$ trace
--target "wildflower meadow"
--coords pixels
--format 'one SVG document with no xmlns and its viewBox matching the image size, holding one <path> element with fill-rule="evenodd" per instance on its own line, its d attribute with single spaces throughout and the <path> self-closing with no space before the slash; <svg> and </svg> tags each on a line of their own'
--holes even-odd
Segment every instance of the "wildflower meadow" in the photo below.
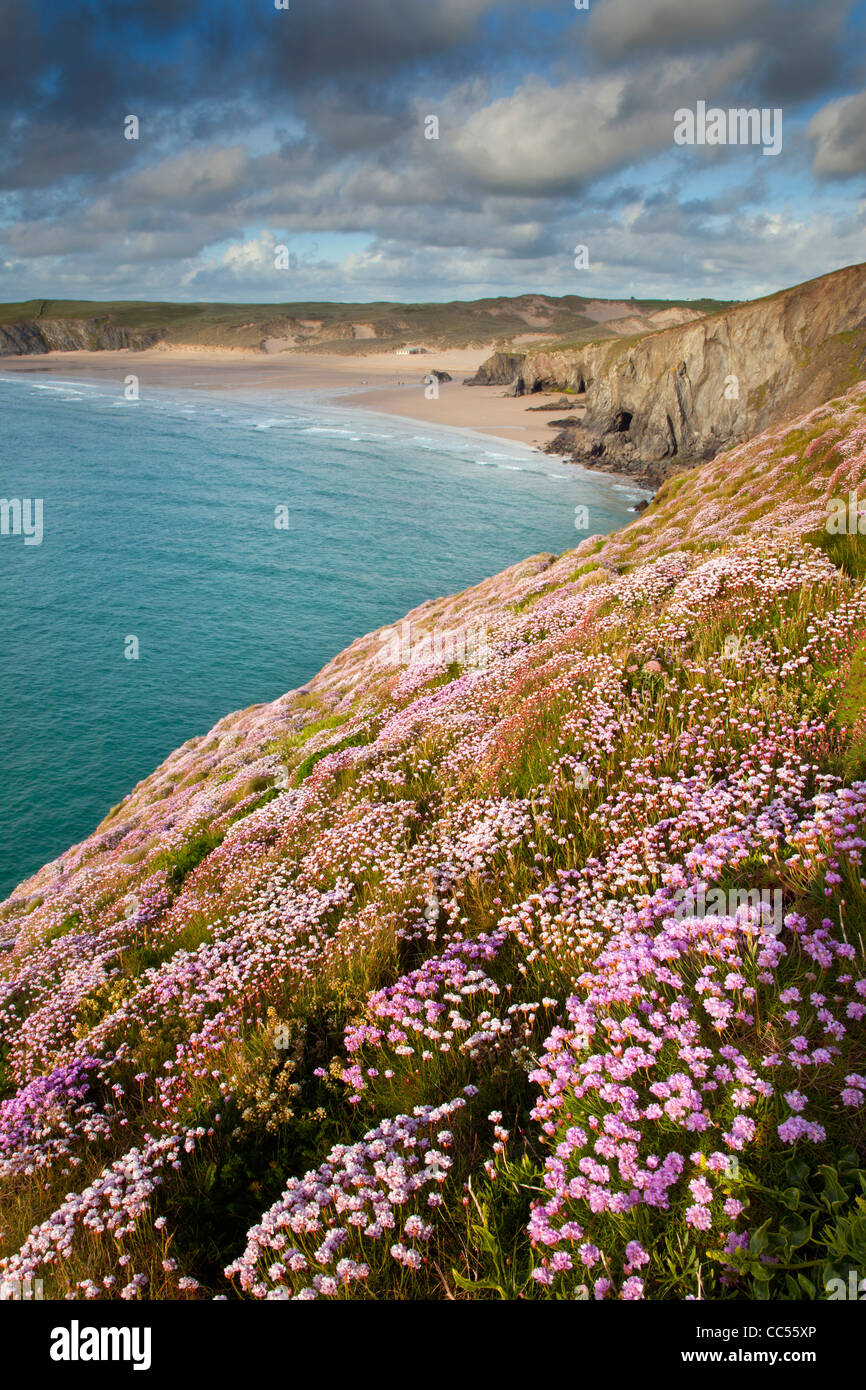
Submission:
<svg viewBox="0 0 866 1390">
<path fill-rule="evenodd" d="M 302 691 L 233 715 L 182 747 L 113 809 L 95 833 L 20 886 L 0 911 L 0 1281 L 43 1280 L 46 1297 L 91 1300 L 523 1299 L 528 1300 L 821 1300 L 866 1269 L 866 866 L 866 537 L 827 529 L 828 504 L 866 481 L 866 383 L 840 398 L 668 481 L 633 525 L 558 556 L 536 556 L 465 593 L 410 614 L 423 654 L 405 667 L 382 662 L 380 633 L 357 640 Z M 452 660 L 423 634 L 483 630 L 485 662 Z"/>
</svg>

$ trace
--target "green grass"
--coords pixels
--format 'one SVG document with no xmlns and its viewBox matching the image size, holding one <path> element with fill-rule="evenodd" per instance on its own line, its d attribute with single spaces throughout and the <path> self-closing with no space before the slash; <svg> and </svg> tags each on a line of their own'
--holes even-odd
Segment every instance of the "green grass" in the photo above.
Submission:
<svg viewBox="0 0 866 1390">
<path fill-rule="evenodd" d="M 186 878 L 222 841 L 223 833 L 207 830 L 202 830 L 183 845 L 161 853 L 154 859 L 154 868 L 166 870 L 170 887 L 176 892 L 180 890 Z"/>
<path fill-rule="evenodd" d="M 288 761 L 293 753 L 317 733 L 339 727 L 347 721 L 348 715 L 329 715 L 310 721 L 299 730 L 279 739 L 269 746 L 268 751 L 277 753 L 283 761 Z"/>
<path fill-rule="evenodd" d="M 866 576 L 866 536 L 846 534 L 830 534 L 823 529 L 808 536 L 809 541 L 825 552 L 833 564 L 851 579 L 860 584 Z"/>
<path fill-rule="evenodd" d="M 306 779 L 320 761 L 330 754 L 352 747 L 364 746 L 372 741 L 375 735 L 365 729 L 358 733 L 348 737 L 335 744 L 330 745 L 311 754 L 301 762 L 295 773 L 295 785 L 300 786 Z"/>
<path fill-rule="evenodd" d="M 48 930 L 43 939 L 43 944 L 48 944 L 81 927 L 82 923 L 82 915 L 80 910 L 67 915 L 60 923 Z"/>
</svg>

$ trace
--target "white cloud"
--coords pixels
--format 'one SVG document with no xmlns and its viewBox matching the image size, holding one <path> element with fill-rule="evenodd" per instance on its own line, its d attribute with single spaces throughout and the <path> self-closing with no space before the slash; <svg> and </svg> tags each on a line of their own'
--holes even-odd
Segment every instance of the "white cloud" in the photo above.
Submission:
<svg viewBox="0 0 866 1390">
<path fill-rule="evenodd" d="M 582 82 L 572 81 L 556 86 L 532 77 L 512 96 L 498 99 L 470 116 L 458 133 L 453 148 L 460 171 L 487 189 L 533 194 L 560 191 L 624 165 L 656 147 L 666 137 L 670 139 L 671 122 L 669 113 L 640 111 L 623 119 L 620 115 L 627 89 L 624 75 Z"/>
</svg>

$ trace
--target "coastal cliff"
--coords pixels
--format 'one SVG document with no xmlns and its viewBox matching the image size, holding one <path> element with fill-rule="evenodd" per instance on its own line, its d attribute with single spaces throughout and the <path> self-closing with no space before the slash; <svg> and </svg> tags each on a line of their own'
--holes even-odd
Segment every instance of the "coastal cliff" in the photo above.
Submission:
<svg viewBox="0 0 866 1390">
<path fill-rule="evenodd" d="M 54 351 L 109 350 L 129 349 L 139 351 L 152 347 L 166 335 L 159 329 L 139 332 L 113 322 L 108 318 L 66 319 L 45 319 L 39 318 L 13 323 L 0 323 L 0 356 L 38 355 Z"/>
<path fill-rule="evenodd" d="M 563 390 L 578 394 L 586 408 L 582 417 L 566 421 L 547 449 L 582 463 L 629 475 L 652 487 L 677 470 L 711 458 L 720 451 L 845 390 L 866 371 L 866 264 L 843 269 L 786 291 L 642 337 L 569 347 L 498 353 L 488 359 L 468 384 L 509 386 L 516 394 Z"/>
<path fill-rule="evenodd" d="M 866 381 L 839 398 L 665 483 L 642 517 L 612 536 L 590 536 L 562 556 L 538 555 L 459 595 L 426 603 L 407 616 L 404 663 L 383 662 L 383 632 L 362 636 L 301 690 L 233 715 L 182 746 L 113 809 L 94 833 L 33 875 L 0 908 L 0 1190 L 7 1214 L 0 1232 L 0 1281 L 44 1280 L 47 1299 L 684 1299 L 821 1298 L 836 1270 L 861 1269 L 863 1163 L 866 871 L 866 536 L 828 531 L 826 517 L 866 481 Z"/>
</svg>

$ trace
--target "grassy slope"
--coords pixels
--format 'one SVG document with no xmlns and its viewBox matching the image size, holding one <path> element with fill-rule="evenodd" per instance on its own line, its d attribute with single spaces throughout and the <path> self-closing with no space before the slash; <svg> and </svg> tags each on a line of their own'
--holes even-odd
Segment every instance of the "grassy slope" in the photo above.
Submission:
<svg viewBox="0 0 866 1390">
<path fill-rule="evenodd" d="M 181 304 L 164 303 L 36 300 L 0 306 L 0 324 L 43 319 L 106 319 L 118 326 L 141 332 L 162 328 L 166 330 L 165 342 L 186 345 L 257 347 L 263 336 L 279 336 L 292 332 L 311 333 L 319 351 L 325 343 L 334 350 L 360 352 L 381 350 L 408 341 L 419 341 L 442 347 L 487 343 L 541 330 L 534 324 L 534 302 L 543 297 L 548 319 L 543 331 L 568 334 L 581 342 L 609 335 L 610 330 L 586 317 L 581 311 L 590 300 L 576 296 L 554 297 L 525 296 L 434 304 L 398 304 L 387 302 L 356 304 L 304 302 L 266 305 L 211 303 Z M 351 324 L 372 324 L 376 339 L 353 339 Z M 687 303 L 687 301 L 635 301 L 648 310 Z M 298 320 L 321 321 L 320 329 L 298 329 Z M 723 307 L 718 301 L 701 301 L 696 308 Z"/>
<path fill-rule="evenodd" d="M 15 945 L 0 993 L 2 1245 L 5 1275 L 34 1273 L 75 1296 L 232 1297 L 825 1297 L 825 1282 L 866 1260 L 863 823 L 866 762 L 866 540 L 826 533 L 826 498 L 846 495 L 866 475 L 866 385 L 665 485 L 646 514 L 614 537 L 591 537 L 563 557 L 538 556 L 461 595 L 425 605 L 409 617 L 414 662 L 399 672 L 381 664 L 378 634 L 359 639 L 300 694 L 232 716 L 181 749 L 110 814 L 96 834 L 24 884 L 2 910 L 0 937 Z M 678 921 L 673 893 L 698 887 L 783 892 L 785 926 L 779 935 L 752 913 Z M 459 649 L 419 651 L 425 635 L 486 630 L 491 659 L 480 672 L 463 669 Z"/>
</svg>

